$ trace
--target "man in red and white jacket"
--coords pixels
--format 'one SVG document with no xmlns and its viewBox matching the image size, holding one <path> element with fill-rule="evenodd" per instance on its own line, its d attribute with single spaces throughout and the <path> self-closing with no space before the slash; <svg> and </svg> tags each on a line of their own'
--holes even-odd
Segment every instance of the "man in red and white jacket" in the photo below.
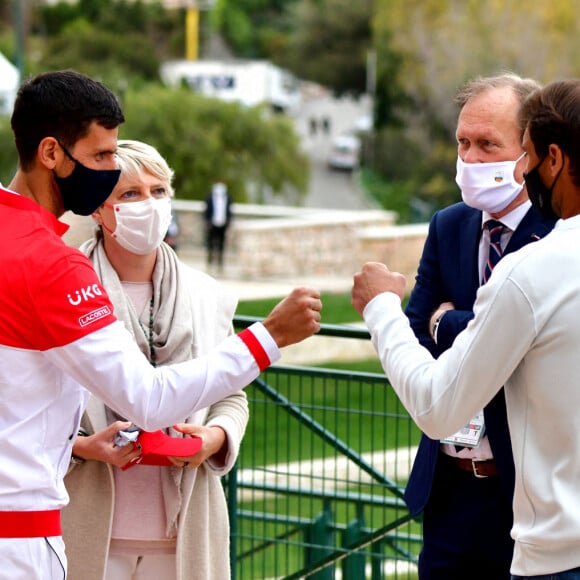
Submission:
<svg viewBox="0 0 580 580">
<path fill-rule="evenodd" d="M 121 414 L 149 432 L 179 422 L 199 408 L 206 407 L 250 383 L 262 370 L 280 358 L 279 348 L 303 340 L 319 330 L 321 303 L 318 291 L 299 287 L 273 309 L 265 320 L 227 339 L 206 357 L 170 366 L 152 368 L 114 312 L 113 308 L 89 261 L 78 251 L 65 245 L 60 237 L 68 227 L 56 219 L 67 210 L 87 216 L 103 203 L 119 178 L 114 159 L 119 124 L 125 120 L 116 98 L 103 85 L 70 70 L 42 74 L 22 84 L 11 120 L 19 155 L 19 167 L 8 189 L 0 188 L 0 296 L 3 306 L 0 321 L 0 414 L 0 559 L 3 565 L 2 577 L 27 579 L 66 578 L 66 561 L 60 528 L 60 509 L 69 501 L 63 482 L 83 411 L 91 392 Z"/>
</svg>

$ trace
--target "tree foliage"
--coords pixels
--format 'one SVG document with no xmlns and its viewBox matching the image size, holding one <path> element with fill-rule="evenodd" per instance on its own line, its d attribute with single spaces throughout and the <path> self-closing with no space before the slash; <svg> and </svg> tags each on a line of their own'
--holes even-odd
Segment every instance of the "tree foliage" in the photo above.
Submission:
<svg viewBox="0 0 580 580">
<path fill-rule="evenodd" d="M 266 58 L 291 71 L 299 78 L 312 81 L 330 88 L 338 95 L 347 94 L 361 95 L 367 88 L 367 68 L 369 51 L 373 48 L 372 26 L 374 0 L 248 0 L 218 0 L 213 12 L 213 23 L 239 56 Z M 382 100 L 378 119 L 380 123 L 390 123 L 393 119 L 392 108 L 403 101 L 393 80 L 398 64 L 394 54 L 394 59 L 381 61 L 380 81 L 388 91 Z M 382 35 L 383 50 L 387 48 L 386 35 Z"/>
<path fill-rule="evenodd" d="M 6 186 L 11 180 L 17 168 L 17 159 L 18 159 L 10 124 L 10 119 L 6 116 L 0 116 L 0 183 Z"/>
<path fill-rule="evenodd" d="M 372 44 L 371 25 L 373 0 L 359 0 L 355 2 L 348 0 L 306 0 L 295 5 L 291 13 L 293 24 L 284 55 L 280 55 L 280 61 L 300 78 L 316 82 L 332 89 L 337 95 L 348 94 L 360 95 L 367 90 L 367 60 Z"/>
<path fill-rule="evenodd" d="M 467 80 L 476 76 L 497 74 L 503 71 L 511 71 L 545 82 L 561 77 L 578 76 L 580 69 L 580 54 L 577 49 L 576 36 L 580 26 L 580 14 L 575 4 L 564 0 L 554 0 L 549 3 L 531 3 L 520 0 L 489 0 L 485 2 L 457 0 L 376 0 L 376 30 L 388 34 L 392 40 L 392 45 L 401 56 L 405 74 L 401 79 L 407 93 L 411 95 L 424 115 L 436 118 L 438 123 L 454 134 L 457 112 L 452 100 L 456 90 Z"/>
<path fill-rule="evenodd" d="M 276 54 L 285 48 L 288 29 L 291 23 L 286 17 L 289 8 L 303 0 L 218 0 L 212 12 L 212 21 L 217 31 L 222 35 L 236 55 L 248 58 L 265 58 L 275 60 Z"/>
<path fill-rule="evenodd" d="M 136 32 L 126 32 L 122 35 L 110 30 L 99 30 L 84 20 L 73 20 L 71 24 L 49 42 L 46 55 L 42 60 L 42 70 L 55 70 L 74 68 L 87 75 L 101 80 L 112 86 L 121 86 L 131 80 L 158 80 L 160 62 L 157 56 L 154 43 L 147 37 Z"/>
<path fill-rule="evenodd" d="M 177 196 L 186 199 L 203 199 L 217 177 L 226 179 L 229 190 L 236 201 L 245 202 L 251 193 L 258 194 L 264 187 L 274 193 L 285 193 L 290 200 L 297 202 L 306 189 L 309 177 L 309 161 L 300 149 L 300 142 L 291 122 L 283 116 L 272 115 L 262 108 L 245 108 L 235 103 L 227 103 L 198 96 L 186 89 L 173 90 L 152 86 L 144 90 L 127 92 L 125 103 L 126 124 L 121 127 L 121 137 L 144 140 L 157 147 L 175 170 L 175 187 Z"/>
<path fill-rule="evenodd" d="M 160 3 L 132 2 L 128 0 L 79 0 L 78 4 L 59 3 L 42 7 L 34 14 L 32 32 L 45 41 L 41 44 L 37 43 L 37 50 L 40 54 L 36 63 L 31 63 L 31 71 L 75 68 L 91 76 L 99 78 L 112 85 L 137 79 L 150 80 L 158 78 L 158 71 L 161 60 L 183 54 L 183 11 L 166 11 Z"/>
</svg>

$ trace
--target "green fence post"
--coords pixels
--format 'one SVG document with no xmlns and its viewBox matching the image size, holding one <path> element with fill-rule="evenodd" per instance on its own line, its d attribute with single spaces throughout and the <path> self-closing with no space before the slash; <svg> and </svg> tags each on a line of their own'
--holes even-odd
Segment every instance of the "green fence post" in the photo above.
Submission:
<svg viewBox="0 0 580 580">
<path fill-rule="evenodd" d="M 366 556 L 364 552 L 360 550 L 342 560 L 342 576 L 344 580 L 360 580 L 365 578 L 365 564 Z M 348 524 L 342 534 L 342 546 L 346 548 L 360 540 L 363 534 L 364 522 L 357 518 Z"/>
<path fill-rule="evenodd" d="M 237 494 L 237 481 L 238 463 L 236 462 L 226 477 L 227 491 L 227 503 L 230 526 L 230 549 L 229 553 L 231 572 L 231 580 L 236 580 L 237 560 L 237 548 L 238 520 L 237 513 L 238 509 Z"/>
<path fill-rule="evenodd" d="M 305 537 L 306 541 L 305 556 L 305 561 L 306 567 L 312 567 L 317 561 L 321 560 L 333 552 L 334 537 L 332 515 L 330 508 L 327 504 L 322 512 L 318 514 L 311 524 L 305 528 Z M 325 568 L 309 576 L 313 580 L 334 580 L 334 565 Z"/>
<path fill-rule="evenodd" d="M 383 565 L 384 559 L 373 554 L 382 553 L 386 547 L 384 542 L 378 542 L 371 545 L 371 552 L 373 555 L 371 557 L 371 580 L 383 580 Z M 397 574 L 395 577 L 398 578 Z"/>
</svg>

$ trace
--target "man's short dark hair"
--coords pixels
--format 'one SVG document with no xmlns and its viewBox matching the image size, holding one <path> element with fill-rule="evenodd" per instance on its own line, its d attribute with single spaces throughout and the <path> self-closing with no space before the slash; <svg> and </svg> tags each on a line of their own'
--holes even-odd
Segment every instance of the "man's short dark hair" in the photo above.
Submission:
<svg viewBox="0 0 580 580">
<path fill-rule="evenodd" d="M 94 122 L 108 129 L 113 129 L 125 121 L 120 104 L 114 94 L 101 83 L 73 70 L 64 70 L 42 73 L 24 82 L 18 91 L 11 120 L 11 124 L 20 161 L 21 168 L 25 170 L 32 165 L 40 141 L 49 136 L 57 138 L 65 147 L 72 148 L 76 142 L 87 134 L 90 126 Z"/>
<path fill-rule="evenodd" d="M 551 144 L 557 144 L 570 160 L 570 175 L 575 185 L 580 187 L 580 149 L 578 145 L 580 141 L 580 79 L 569 79 L 550 83 L 543 88 L 531 94 L 524 102 L 519 113 L 520 123 L 527 129 L 537 155 L 541 159 L 547 155 Z"/>
</svg>

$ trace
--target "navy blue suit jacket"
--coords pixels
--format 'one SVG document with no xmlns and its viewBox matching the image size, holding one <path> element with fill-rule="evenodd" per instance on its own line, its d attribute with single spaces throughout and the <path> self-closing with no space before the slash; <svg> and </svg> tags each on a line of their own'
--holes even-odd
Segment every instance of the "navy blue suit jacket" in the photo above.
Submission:
<svg viewBox="0 0 580 580">
<path fill-rule="evenodd" d="M 452 345 L 455 338 L 473 317 L 473 306 L 480 283 L 478 269 L 478 250 L 481 233 L 482 213 L 460 202 L 436 213 L 431 221 L 428 235 L 420 262 L 415 286 L 411 294 L 406 311 L 412 327 L 421 344 L 429 349 L 436 358 Z M 504 393 L 502 388 L 484 410 L 486 431 L 497 466 L 499 476 L 507 499 L 511 504 L 514 486 L 514 465 L 508 426 Z M 412 515 L 417 515 L 425 508 L 430 495 L 440 443 L 423 435 L 405 493 L 405 499 Z M 527 244 L 545 236 L 552 230 L 555 222 L 543 219 L 531 207 L 508 242 L 503 254 L 515 251 Z M 446 313 L 438 326 L 437 344 L 431 339 L 428 326 L 432 314 L 444 301 L 454 303 L 455 309 Z"/>
</svg>

